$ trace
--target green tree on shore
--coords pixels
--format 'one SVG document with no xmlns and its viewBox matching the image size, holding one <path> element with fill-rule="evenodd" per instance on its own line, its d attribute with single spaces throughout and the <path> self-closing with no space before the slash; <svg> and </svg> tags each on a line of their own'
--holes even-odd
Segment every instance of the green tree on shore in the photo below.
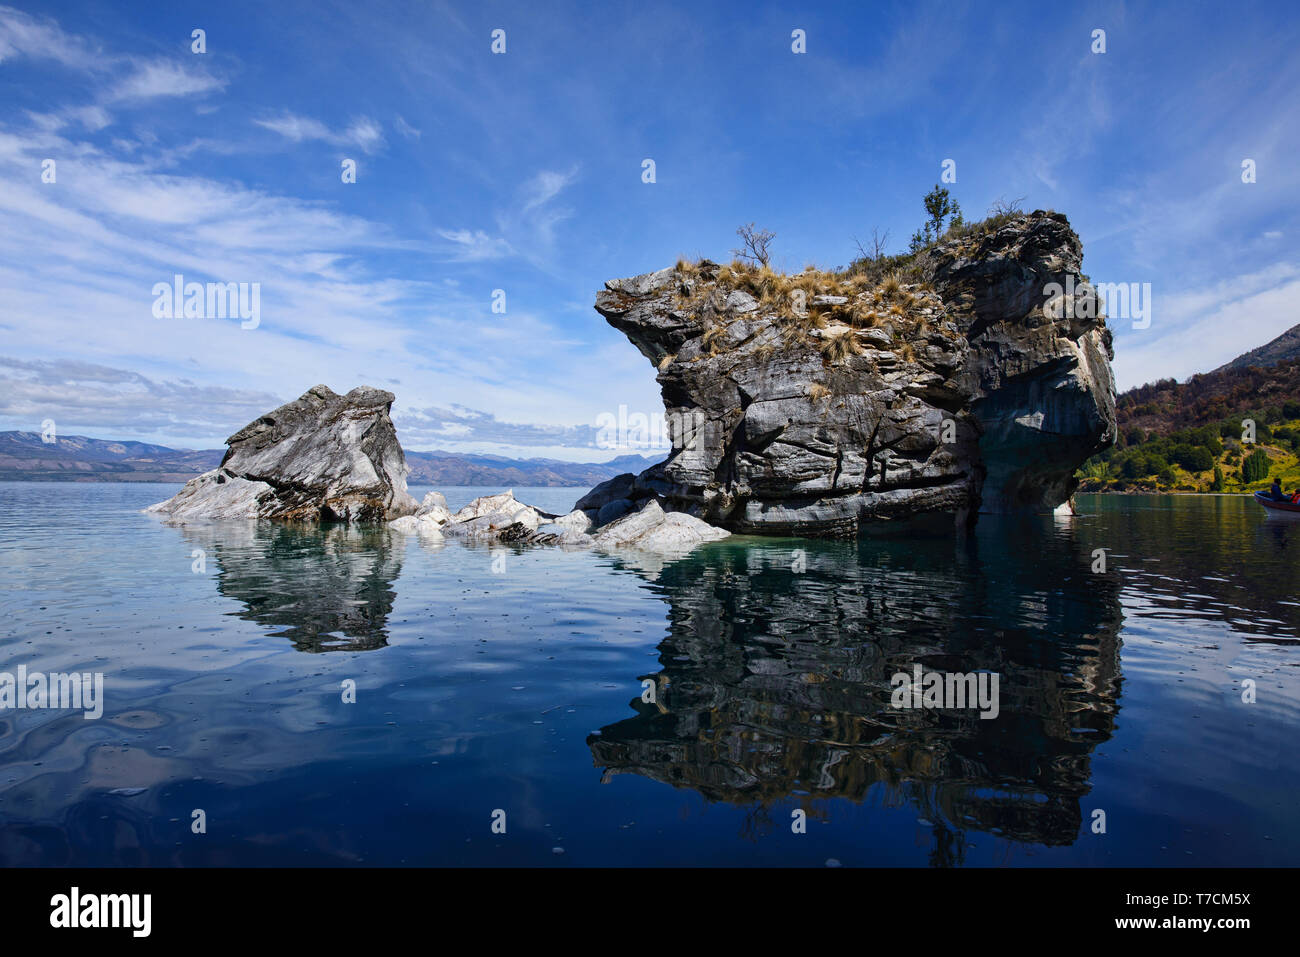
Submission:
<svg viewBox="0 0 1300 957">
<path fill-rule="evenodd" d="M 1263 449 L 1257 449 L 1243 460 L 1241 472 L 1243 484 L 1248 485 L 1264 480 L 1268 477 L 1270 465 L 1269 457 Z"/>
</svg>

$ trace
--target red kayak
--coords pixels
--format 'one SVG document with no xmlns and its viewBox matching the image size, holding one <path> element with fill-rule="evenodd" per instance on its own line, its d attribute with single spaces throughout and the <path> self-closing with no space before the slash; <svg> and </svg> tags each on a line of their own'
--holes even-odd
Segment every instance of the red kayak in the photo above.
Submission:
<svg viewBox="0 0 1300 957">
<path fill-rule="evenodd" d="M 1283 501 L 1274 500 L 1267 491 L 1257 491 L 1253 493 L 1256 501 L 1266 509 L 1286 513 L 1295 513 L 1300 516 L 1300 503 L 1293 503 L 1289 500 Z"/>
</svg>

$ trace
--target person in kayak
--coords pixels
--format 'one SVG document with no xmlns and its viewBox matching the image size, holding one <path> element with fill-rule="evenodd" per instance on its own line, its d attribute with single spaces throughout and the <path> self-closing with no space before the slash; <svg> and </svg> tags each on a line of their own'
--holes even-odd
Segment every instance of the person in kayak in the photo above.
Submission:
<svg viewBox="0 0 1300 957">
<path fill-rule="evenodd" d="M 1274 478 L 1270 491 L 1270 498 L 1275 501 L 1284 502 L 1289 502 L 1293 499 L 1283 491 L 1279 478 Z"/>
</svg>

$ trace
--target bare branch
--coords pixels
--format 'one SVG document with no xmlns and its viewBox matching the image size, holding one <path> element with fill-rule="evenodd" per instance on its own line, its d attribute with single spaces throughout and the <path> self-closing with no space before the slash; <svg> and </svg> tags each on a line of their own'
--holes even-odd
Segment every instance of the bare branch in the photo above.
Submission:
<svg viewBox="0 0 1300 957">
<path fill-rule="evenodd" d="M 872 259 L 878 260 L 886 254 L 889 237 L 889 232 L 887 229 L 881 236 L 878 227 L 874 227 L 872 233 Z"/>
<path fill-rule="evenodd" d="M 763 266 L 768 266 L 770 261 L 770 246 L 775 237 L 774 233 L 764 229 L 756 230 L 753 222 L 738 228 L 736 232 L 743 242 L 743 249 L 733 249 L 731 253 L 738 258 L 750 261 Z"/>
<path fill-rule="evenodd" d="M 997 216 L 1005 216 L 1018 215 L 1022 213 L 1021 203 L 1027 198 L 1023 196 L 1018 198 L 1007 201 L 1000 197 L 989 207 L 988 214 L 990 217 Z"/>
</svg>

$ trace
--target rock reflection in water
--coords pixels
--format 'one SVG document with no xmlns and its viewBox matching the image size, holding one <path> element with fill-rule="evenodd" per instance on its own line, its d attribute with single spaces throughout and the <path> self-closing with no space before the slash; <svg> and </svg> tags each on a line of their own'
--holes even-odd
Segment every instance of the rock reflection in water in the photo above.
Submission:
<svg viewBox="0 0 1300 957">
<path fill-rule="evenodd" d="M 384 647 L 388 640 L 387 624 L 396 595 L 392 587 L 400 572 L 405 540 L 382 526 L 369 527 L 350 525 L 295 526 L 266 522 L 224 522 L 183 526 L 185 540 L 205 551 L 205 561 L 216 566 L 217 591 L 245 606 L 236 615 L 261 626 L 280 629 L 271 634 L 289 638 L 298 650 L 315 653 L 333 651 L 364 651 Z"/>
<path fill-rule="evenodd" d="M 696 791 L 710 800 L 754 805 L 760 819 L 775 800 L 802 800 L 813 818 L 819 811 L 809 799 L 840 797 L 862 802 L 870 795 L 896 805 L 908 801 L 935 827 L 934 864 L 959 863 L 966 829 L 989 831 L 1020 841 L 1069 845 L 1080 833 L 1091 751 L 1112 734 L 1117 711 L 1121 614 L 1116 579 L 1090 573 L 1089 558 L 1068 527 L 990 522 L 973 541 L 825 543 L 732 541 L 711 546 L 686 560 L 666 565 L 652 577 L 670 605 L 669 634 L 659 646 L 659 662 L 654 703 L 632 700 L 635 716 L 608 726 L 587 739 L 596 763 L 608 775 L 629 772 Z M 977 711 L 897 710 L 891 707 L 891 676 L 917 664 L 927 671 L 999 673 L 1001 710 L 995 719 L 981 719 Z M 796 572 L 797 548 L 805 552 L 806 572 Z"/>
</svg>

